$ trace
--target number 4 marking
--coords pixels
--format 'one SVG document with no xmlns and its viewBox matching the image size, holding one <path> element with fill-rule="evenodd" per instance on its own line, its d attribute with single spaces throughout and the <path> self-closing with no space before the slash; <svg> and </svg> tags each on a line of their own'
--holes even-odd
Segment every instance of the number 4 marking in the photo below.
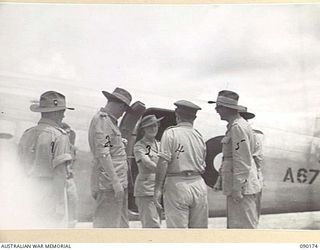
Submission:
<svg viewBox="0 0 320 250">
<path fill-rule="evenodd" d="M 313 172 L 314 174 L 314 175 L 311 179 L 309 183 L 310 184 L 312 184 L 316 178 L 319 174 L 320 170 L 318 170 L 310 169 L 309 172 Z"/>
</svg>

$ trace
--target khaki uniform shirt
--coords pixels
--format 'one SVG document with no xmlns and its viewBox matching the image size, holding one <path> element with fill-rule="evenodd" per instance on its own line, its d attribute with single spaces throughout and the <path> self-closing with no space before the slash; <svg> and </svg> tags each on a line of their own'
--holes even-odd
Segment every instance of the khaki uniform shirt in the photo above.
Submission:
<svg viewBox="0 0 320 250">
<path fill-rule="evenodd" d="M 98 159 L 104 155 L 110 155 L 112 160 L 114 170 L 118 176 L 121 183 L 125 189 L 128 185 L 128 181 L 127 170 L 128 172 L 127 156 L 125 150 L 125 146 L 122 140 L 121 133 L 117 125 L 117 120 L 112 116 L 108 114 L 104 108 L 101 108 L 93 118 L 90 125 L 89 130 L 88 136 L 89 144 L 91 151 L 94 157 L 94 166 L 92 180 L 92 186 L 93 190 L 108 190 L 112 189 L 111 179 L 104 170 Z"/>
<path fill-rule="evenodd" d="M 262 147 L 263 139 L 263 135 L 261 132 L 257 132 L 254 130 L 253 130 L 256 141 L 254 150 L 253 155 L 254 160 L 256 164 L 258 176 L 259 182 L 260 180 L 261 188 L 263 185 L 263 177 L 262 173 L 263 161 L 263 151 Z"/>
<path fill-rule="evenodd" d="M 20 157 L 24 155 L 32 156 L 33 160 L 32 161 L 33 163 L 27 167 L 26 171 L 28 176 L 33 177 L 46 177 L 53 178 L 53 169 L 64 162 L 73 160 L 71 155 L 69 139 L 65 131 L 59 127 L 59 125 L 52 121 L 47 119 L 42 118 L 38 123 L 38 125 L 29 129 L 25 131 L 19 143 L 19 153 Z"/>
<path fill-rule="evenodd" d="M 140 139 L 134 146 L 134 154 L 136 162 L 138 167 L 139 173 L 135 181 L 134 196 L 151 196 L 154 194 L 155 178 L 155 169 L 151 169 L 145 166 L 141 161 L 142 157 L 145 156 L 149 157 L 150 160 L 156 164 L 157 164 L 159 158 L 158 155 L 160 144 L 156 139 L 152 145 L 151 145 L 143 139 Z"/>
<path fill-rule="evenodd" d="M 205 168 L 206 146 L 204 141 L 201 135 L 198 131 L 194 129 L 191 123 L 183 122 L 173 127 L 169 127 L 164 133 L 161 139 L 159 157 L 163 158 L 169 162 L 167 172 L 170 173 L 178 173 L 184 171 L 193 171 L 204 172 Z"/>
<path fill-rule="evenodd" d="M 257 174 L 257 169 L 253 157 L 253 153 L 256 141 L 255 140 L 254 134 L 249 124 L 241 117 L 235 119 L 231 124 L 229 123 L 227 127 L 228 128 L 225 136 L 222 140 L 222 145 L 223 159 L 221 171 L 223 186 L 223 193 L 226 195 L 231 195 L 232 190 L 238 191 L 242 190 L 242 194 L 254 194 L 261 191 L 261 186 Z"/>
</svg>

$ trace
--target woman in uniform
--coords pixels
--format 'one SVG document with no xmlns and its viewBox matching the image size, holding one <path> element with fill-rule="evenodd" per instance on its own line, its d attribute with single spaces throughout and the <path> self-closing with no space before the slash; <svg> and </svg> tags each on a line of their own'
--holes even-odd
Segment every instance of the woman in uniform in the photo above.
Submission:
<svg viewBox="0 0 320 250">
<path fill-rule="evenodd" d="M 135 182 L 134 193 L 136 204 L 138 207 L 139 215 L 143 228 L 160 228 L 160 221 L 159 214 L 154 204 L 153 199 L 155 180 L 155 175 L 156 167 L 158 159 L 158 153 L 160 144 L 155 138 L 158 132 L 159 125 L 159 121 L 163 119 L 163 117 L 157 119 L 156 115 L 146 115 L 142 120 L 140 126 L 141 131 L 144 137 L 136 143 L 134 147 L 134 154 L 136 162 L 138 167 L 139 173 L 137 177 Z"/>
</svg>

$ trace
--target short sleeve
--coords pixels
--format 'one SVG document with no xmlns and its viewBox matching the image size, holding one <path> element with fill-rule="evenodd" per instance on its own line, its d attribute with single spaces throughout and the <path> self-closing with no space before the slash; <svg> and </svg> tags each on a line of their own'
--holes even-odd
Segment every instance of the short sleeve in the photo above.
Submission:
<svg viewBox="0 0 320 250">
<path fill-rule="evenodd" d="M 173 133 L 172 129 L 169 129 L 164 132 L 162 137 L 161 140 L 160 145 L 160 149 L 158 155 L 159 157 L 163 158 L 168 161 L 170 162 L 172 159 L 172 152 L 173 140 L 172 142 L 173 137 Z"/>
<path fill-rule="evenodd" d="M 263 134 L 260 134 L 254 133 L 255 140 L 255 144 L 254 151 L 253 155 L 258 157 L 261 156 L 262 158 L 263 152 L 262 148 L 263 138 Z"/>
<path fill-rule="evenodd" d="M 140 142 L 137 142 L 134 146 L 134 156 L 137 163 L 142 159 L 146 151 L 146 150 Z"/>
<path fill-rule="evenodd" d="M 57 167 L 57 166 L 62 164 L 68 161 L 71 161 L 72 159 L 71 149 L 69 139 L 67 135 L 63 134 L 59 136 L 58 136 L 54 142 L 53 149 L 53 168 Z"/>
<path fill-rule="evenodd" d="M 262 146 L 263 140 L 263 134 L 254 133 L 255 141 L 255 145 L 253 155 L 257 168 L 260 169 L 262 168 L 263 160 L 263 150 Z"/>
</svg>

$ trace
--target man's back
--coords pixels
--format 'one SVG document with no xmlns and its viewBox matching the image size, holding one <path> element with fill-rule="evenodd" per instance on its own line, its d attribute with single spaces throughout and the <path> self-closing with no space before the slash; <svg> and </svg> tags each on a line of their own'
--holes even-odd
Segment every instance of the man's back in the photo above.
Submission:
<svg viewBox="0 0 320 250">
<path fill-rule="evenodd" d="M 47 177 L 52 178 L 53 172 L 53 168 L 60 164 L 63 161 L 67 160 L 71 160 L 69 141 L 67 136 L 64 130 L 52 125 L 48 122 L 42 119 L 37 126 L 31 128 L 25 131 L 19 142 L 19 156 L 21 161 L 26 168 L 26 172 L 28 176 L 37 177 Z"/>
<path fill-rule="evenodd" d="M 191 123 L 183 122 L 177 125 L 166 130 L 161 140 L 160 151 L 160 155 L 169 161 L 168 172 L 196 171 L 200 172 L 204 171 L 205 167 L 205 160 L 206 152 L 205 143 L 200 133 L 193 128 Z"/>
<path fill-rule="evenodd" d="M 196 117 L 196 112 L 202 108 L 186 100 L 181 100 L 174 103 L 177 107 L 175 112 L 178 125 L 167 129 L 162 136 L 156 174 L 156 182 L 154 196 L 156 206 L 160 208 L 160 200 L 162 192 L 163 196 L 167 226 L 169 228 L 208 228 L 208 211 L 207 188 L 205 183 L 200 174 L 205 170 L 206 145 L 200 133 L 193 128 L 193 124 Z"/>
</svg>

